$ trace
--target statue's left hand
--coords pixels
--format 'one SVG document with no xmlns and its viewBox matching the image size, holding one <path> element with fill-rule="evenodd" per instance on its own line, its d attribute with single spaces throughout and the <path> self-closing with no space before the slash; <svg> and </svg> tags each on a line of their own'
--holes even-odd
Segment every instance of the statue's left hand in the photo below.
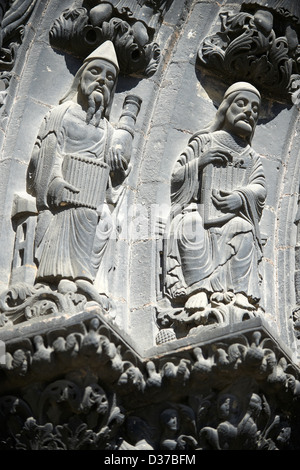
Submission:
<svg viewBox="0 0 300 470">
<path fill-rule="evenodd" d="M 212 198 L 213 201 L 216 207 L 220 210 L 224 212 L 234 212 L 242 208 L 242 200 L 240 196 L 237 192 L 231 192 L 229 193 L 221 191 L 213 191 Z"/>
<path fill-rule="evenodd" d="M 128 164 L 126 159 L 125 159 L 122 146 L 119 144 L 115 145 L 109 149 L 108 155 L 108 159 L 107 163 L 108 163 L 112 171 L 121 171 L 125 173 L 126 172 L 128 168 Z"/>
</svg>

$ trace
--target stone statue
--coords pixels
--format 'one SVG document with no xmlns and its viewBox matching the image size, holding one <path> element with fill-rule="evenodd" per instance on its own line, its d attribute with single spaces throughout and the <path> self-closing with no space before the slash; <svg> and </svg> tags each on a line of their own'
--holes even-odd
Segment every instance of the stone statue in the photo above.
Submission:
<svg viewBox="0 0 300 470">
<path fill-rule="evenodd" d="M 93 284 L 111 231 L 109 203 L 113 206 L 116 202 L 122 188 L 121 184 L 127 175 L 133 135 L 133 128 L 120 120 L 118 129 L 114 129 L 109 120 L 109 114 L 114 95 L 119 69 L 114 47 L 111 41 L 106 41 L 87 57 L 75 77 L 70 90 L 57 106 L 46 115 L 40 130 L 33 152 L 28 172 L 28 192 L 36 198 L 38 213 L 38 219 L 35 238 L 35 257 L 38 268 L 36 282 L 57 284 L 66 283 L 69 291 L 72 283 L 83 291 L 91 294 L 92 300 L 99 300 L 97 292 L 93 290 Z M 137 115 L 139 103 L 136 102 L 134 119 Z M 128 119 L 132 121 L 133 113 L 128 113 Z"/>
<path fill-rule="evenodd" d="M 185 311 L 190 312 L 205 310 L 214 298 L 220 301 L 234 302 L 234 306 L 250 312 L 259 306 L 261 277 L 259 267 L 262 256 L 262 246 L 259 225 L 266 196 L 266 184 L 262 165 L 259 155 L 250 147 L 258 118 L 261 99 L 259 91 L 249 83 L 238 82 L 228 88 L 214 120 L 209 127 L 196 133 L 190 140 L 187 148 L 176 162 L 172 176 L 171 187 L 172 214 L 167 242 L 165 288 L 167 295 L 173 303 L 184 305 Z"/>
<path fill-rule="evenodd" d="M 161 438 L 161 449 L 174 450 L 177 448 L 177 439 L 179 431 L 179 415 L 176 409 L 168 408 L 162 412 L 160 417 L 163 429 L 163 432 Z"/>
</svg>

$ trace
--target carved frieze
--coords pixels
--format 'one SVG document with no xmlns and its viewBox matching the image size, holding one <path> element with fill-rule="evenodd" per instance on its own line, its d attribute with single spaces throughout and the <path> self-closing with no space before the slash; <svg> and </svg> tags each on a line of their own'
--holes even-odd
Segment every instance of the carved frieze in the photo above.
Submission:
<svg viewBox="0 0 300 470">
<path fill-rule="evenodd" d="M 299 405 L 299 372 L 291 363 L 287 355 L 277 347 L 269 334 L 257 324 L 234 336 L 228 336 L 205 345 L 190 345 L 182 356 L 180 343 L 171 356 L 167 351 L 160 351 L 159 355 L 142 359 L 137 356 L 120 337 L 116 328 L 108 325 L 101 315 L 90 312 L 83 320 L 69 319 L 64 330 L 54 328 L 46 334 L 33 336 L 15 341 L 7 340 L 6 362 L 1 367 L 1 449 L 108 449 L 129 450 L 133 449 L 188 450 L 232 450 L 236 449 L 265 450 L 293 448 L 293 414 Z M 20 383 L 27 384 L 22 394 L 17 390 Z M 277 407 L 279 401 L 282 406 L 279 414 Z M 151 416 L 144 411 L 150 407 Z M 38 385 L 35 379 L 38 373 Z"/>
</svg>

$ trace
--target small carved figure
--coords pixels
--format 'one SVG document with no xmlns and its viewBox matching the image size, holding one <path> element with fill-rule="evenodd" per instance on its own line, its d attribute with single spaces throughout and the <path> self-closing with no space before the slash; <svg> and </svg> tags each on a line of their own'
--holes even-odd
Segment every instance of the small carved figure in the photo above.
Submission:
<svg viewBox="0 0 300 470">
<path fill-rule="evenodd" d="M 239 82 L 229 87 L 211 125 L 205 129 L 198 132 L 190 139 L 188 146 L 176 162 L 172 176 L 171 185 L 172 216 L 167 242 L 166 271 L 165 285 L 167 294 L 172 302 L 183 305 L 186 312 L 204 311 L 217 295 L 219 304 L 232 302 L 235 307 L 251 312 L 259 307 L 261 276 L 259 267 L 262 256 L 262 246 L 259 225 L 266 196 L 266 184 L 262 165 L 259 155 L 250 147 L 258 118 L 261 100 L 259 91 L 249 83 Z"/>
<path fill-rule="evenodd" d="M 169 408 L 162 412 L 160 416 L 163 428 L 163 432 L 161 438 L 161 449 L 173 450 L 177 448 L 177 440 L 179 429 L 179 418 L 177 410 Z"/>
<path fill-rule="evenodd" d="M 106 246 L 111 229 L 111 218 L 107 203 L 115 204 L 121 191 L 121 185 L 128 173 L 128 162 L 130 157 L 133 128 L 128 125 L 121 125 L 115 130 L 109 122 L 109 115 L 117 80 L 119 69 L 114 47 L 111 41 L 106 41 L 87 57 L 75 77 L 70 90 L 57 106 L 46 115 L 35 145 L 28 172 L 28 191 L 37 199 L 38 219 L 35 238 L 35 257 L 38 268 L 37 277 L 38 282 L 55 284 L 69 280 L 95 301 L 101 300 L 92 286 Z"/>
<path fill-rule="evenodd" d="M 239 404 L 235 396 L 231 394 L 222 394 L 219 398 L 217 403 L 219 423 L 216 429 L 209 427 L 204 427 L 200 432 L 200 443 L 203 449 L 220 450 L 234 450 L 238 432 L 237 428 L 238 424 Z"/>
<path fill-rule="evenodd" d="M 257 448 L 259 441 L 260 435 L 260 431 L 257 426 L 258 420 L 263 408 L 262 400 L 258 394 L 252 393 L 249 400 L 248 408 L 244 416 L 241 420 L 238 426 L 238 445 L 242 448 L 251 450 Z"/>
</svg>

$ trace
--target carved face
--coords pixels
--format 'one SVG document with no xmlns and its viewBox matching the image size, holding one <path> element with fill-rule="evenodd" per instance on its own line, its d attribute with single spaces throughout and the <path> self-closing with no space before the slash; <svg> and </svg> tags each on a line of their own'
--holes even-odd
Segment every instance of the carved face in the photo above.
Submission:
<svg viewBox="0 0 300 470">
<path fill-rule="evenodd" d="M 162 414 L 162 420 L 167 429 L 168 429 L 171 431 L 177 431 L 178 429 L 178 413 L 174 410 L 170 409 L 166 409 Z"/>
<path fill-rule="evenodd" d="M 236 96 L 226 112 L 225 123 L 224 128 L 229 132 L 239 136 L 245 138 L 249 137 L 252 133 L 254 129 L 258 119 L 260 103 L 260 100 L 256 94 L 249 91 L 242 91 Z"/>
<path fill-rule="evenodd" d="M 82 74 L 81 81 L 81 88 L 84 95 L 89 98 L 92 94 L 94 101 L 96 102 L 104 100 L 104 107 L 106 107 L 110 101 L 110 97 L 116 81 L 117 76 L 115 67 L 111 63 L 101 59 L 96 59 L 89 62 Z"/>
<path fill-rule="evenodd" d="M 218 407 L 218 413 L 220 418 L 224 420 L 234 416 L 237 413 L 238 409 L 238 405 L 237 401 L 234 396 L 225 394 L 227 395 L 222 395 L 219 400 Z"/>
<path fill-rule="evenodd" d="M 277 437 L 277 442 L 281 443 L 285 443 L 290 439 L 291 433 L 291 428 L 288 426 L 286 426 L 281 429 Z"/>
</svg>

